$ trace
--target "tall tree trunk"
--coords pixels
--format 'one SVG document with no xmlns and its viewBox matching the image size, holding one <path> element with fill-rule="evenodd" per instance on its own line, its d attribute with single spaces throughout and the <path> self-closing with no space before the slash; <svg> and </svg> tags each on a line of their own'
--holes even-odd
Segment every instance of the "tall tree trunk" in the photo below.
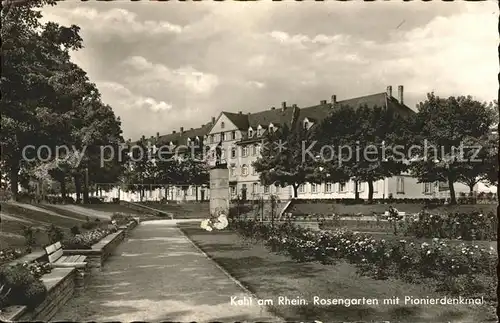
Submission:
<svg viewBox="0 0 500 323">
<path fill-rule="evenodd" d="M 66 178 L 63 177 L 59 182 L 60 184 L 60 191 L 63 201 L 65 200 L 67 194 L 66 185 Z"/>
<path fill-rule="evenodd" d="M 88 184 L 89 183 L 85 182 L 83 184 L 83 204 L 89 204 L 90 200 L 89 195 L 89 189 Z"/>
<path fill-rule="evenodd" d="M 468 184 L 470 191 L 470 195 L 472 196 L 474 192 L 474 189 L 475 183 L 469 183 L 469 186 Z"/>
<path fill-rule="evenodd" d="M 80 204 L 82 199 L 82 190 L 81 175 L 79 174 L 74 174 L 73 176 L 75 188 L 76 202 L 78 204 Z"/>
<path fill-rule="evenodd" d="M 20 169 L 18 165 L 16 164 L 15 166 L 11 166 L 10 171 L 10 182 L 12 198 L 15 201 L 19 200 L 18 199 L 18 187 L 19 179 L 18 174 Z"/>
<path fill-rule="evenodd" d="M 450 204 L 455 204 L 457 203 L 456 199 L 456 195 L 454 187 L 454 182 L 450 175 L 449 177 L 448 175 L 448 182 L 450 194 Z"/>
<path fill-rule="evenodd" d="M 196 202 L 198 202 L 198 187 L 196 184 L 195 188 Z"/>
<path fill-rule="evenodd" d="M 373 187 L 373 181 L 371 180 L 369 180 L 367 181 L 368 185 L 368 199 L 369 203 L 372 203 L 373 201 L 373 196 L 374 192 Z"/>
<path fill-rule="evenodd" d="M 358 182 L 356 179 L 354 182 L 355 200 L 359 200 Z"/>
<path fill-rule="evenodd" d="M 292 185 L 293 187 L 294 196 L 292 197 L 297 198 L 298 196 L 298 189 L 299 185 L 295 184 Z"/>
</svg>

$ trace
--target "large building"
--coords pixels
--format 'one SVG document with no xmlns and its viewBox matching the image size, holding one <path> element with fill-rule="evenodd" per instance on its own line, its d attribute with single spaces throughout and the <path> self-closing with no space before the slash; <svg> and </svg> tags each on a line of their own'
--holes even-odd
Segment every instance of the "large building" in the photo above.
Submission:
<svg viewBox="0 0 500 323">
<path fill-rule="evenodd" d="M 317 105 L 301 108 L 294 104 L 290 106 L 284 101 L 279 108 L 271 107 L 270 109 L 254 113 L 234 112 L 221 112 L 217 118 L 213 117 L 211 122 L 196 129 L 185 130 L 181 127 L 179 132 L 174 131 L 170 134 L 151 139 L 156 143 L 173 147 L 193 143 L 204 146 L 208 152 L 207 159 L 210 164 L 215 165 L 215 148 L 220 145 L 222 153 L 221 158 L 228 165 L 229 173 L 230 194 L 234 198 L 242 193 L 247 199 L 268 198 L 271 194 L 277 195 L 282 199 L 290 199 L 293 195 L 293 187 L 264 186 L 259 183 L 259 175 L 251 165 L 259 157 L 261 139 L 269 132 L 279 128 L 295 119 L 308 129 L 323 120 L 335 106 L 349 106 L 355 108 L 362 106 L 388 108 L 405 117 L 414 113 L 404 102 L 403 86 L 398 87 L 397 99 L 393 94 L 390 85 L 385 92 L 338 101 L 334 94 L 329 102 L 324 100 Z M 407 173 L 374 182 L 374 198 L 428 198 L 449 196 L 449 189 L 443 183 L 419 183 Z M 298 197 L 311 199 L 334 198 L 355 198 L 355 183 L 351 181 L 344 184 L 336 183 L 325 183 L 319 184 L 307 183 L 299 186 Z M 166 197 L 172 200 L 196 200 L 195 188 L 189 187 L 186 191 L 176 186 L 148 193 L 144 198 L 156 200 Z M 358 183 L 359 198 L 368 198 L 368 183 Z M 457 195 L 461 192 L 469 192 L 469 188 L 457 182 L 454 186 Z M 119 197 L 123 199 L 138 200 L 135 193 L 128 193 Z M 209 188 L 202 187 L 203 200 L 209 197 Z"/>
</svg>

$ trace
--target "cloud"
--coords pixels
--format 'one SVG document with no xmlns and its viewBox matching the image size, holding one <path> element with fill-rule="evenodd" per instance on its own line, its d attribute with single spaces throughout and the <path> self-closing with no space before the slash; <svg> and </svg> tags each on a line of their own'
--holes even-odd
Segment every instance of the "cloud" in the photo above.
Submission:
<svg viewBox="0 0 500 323">
<path fill-rule="evenodd" d="M 133 76 L 128 78 L 128 82 L 136 82 L 145 86 L 155 85 L 162 86 L 172 85 L 177 86 L 181 86 L 196 94 L 209 94 L 218 86 L 219 81 L 217 76 L 199 71 L 190 66 L 187 66 L 176 69 L 172 69 L 162 64 L 156 64 L 149 61 L 145 58 L 140 56 L 130 56 L 123 62 L 124 66 L 128 67 L 134 70 Z"/>
<path fill-rule="evenodd" d="M 285 32 L 281 31 L 273 31 L 268 35 L 272 38 L 284 44 L 296 44 L 300 45 L 305 46 L 309 44 L 320 44 L 318 45 L 332 44 L 334 43 L 338 45 L 342 44 L 346 44 L 349 40 L 350 36 L 341 34 L 330 36 L 331 35 L 320 34 L 310 37 L 306 35 L 301 34 L 291 35 Z"/>
<path fill-rule="evenodd" d="M 78 3 L 67 1 L 43 10 L 46 18 L 66 25 L 74 23 L 81 27 L 85 48 L 71 56 L 89 73 L 89 77 L 100 86 L 104 102 L 111 105 L 122 120 L 126 136 L 137 137 L 143 134 L 168 133 L 181 127 L 198 127 L 223 111 L 260 111 L 285 101 L 303 107 L 313 105 L 336 94 L 339 100 L 386 91 L 386 86 L 403 84 L 405 88 L 405 102 L 411 107 L 425 99 L 426 93 L 435 90 L 441 96 L 470 94 L 481 100 L 491 100 L 496 97 L 498 61 L 497 56 L 498 36 L 496 32 L 498 11 L 494 2 L 447 4 L 433 1 L 423 6 L 418 3 L 381 3 L 375 6 L 361 2 L 288 3 L 286 7 L 280 2 L 224 3 L 201 2 L 191 7 L 181 2 L 158 3 L 154 2 L 92 2 Z"/>
<path fill-rule="evenodd" d="M 265 84 L 261 82 L 255 81 L 249 81 L 245 83 L 248 85 L 248 86 L 256 88 L 261 89 L 265 87 Z"/>
<path fill-rule="evenodd" d="M 137 37 L 152 37 L 181 34 L 183 30 L 182 26 L 162 20 L 140 20 L 137 14 L 128 10 L 121 8 L 112 8 L 108 10 L 102 11 L 82 5 L 75 8 L 55 8 L 57 17 L 70 23 L 85 26 L 83 33 L 97 38 L 101 41 L 108 41 L 117 37 L 126 42 L 132 42 L 137 40 Z M 44 20 L 50 20 L 55 16 L 49 12 L 49 13 L 44 12 Z"/>
<path fill-rule="evenodd" d="M 104 99 L 108 99 L 119 102 L 122 109 L 133 110 L 139 110 L 136 112 L 145 112 L 149 111 L 158 112 L 170 110 L 172 109 L 172 104 L 162 101 L 158 101 L 150 97 L 134 94 L 127 88 L 121 84 L 117 83 L 103 81 L 105 82 L 96 82 L 103 95 Z"/>
</svg>

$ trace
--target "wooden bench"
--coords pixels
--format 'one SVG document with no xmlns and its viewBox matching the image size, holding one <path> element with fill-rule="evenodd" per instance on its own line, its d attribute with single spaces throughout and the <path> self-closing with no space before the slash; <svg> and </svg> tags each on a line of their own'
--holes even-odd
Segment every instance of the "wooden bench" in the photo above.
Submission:
<svg viewBox="0 0 500 323">
<path fill-rule="evenodd" d="M 64 256 L 62 246 L 59 241 L 55 243 L 44 248 L 48 257 L 49 262 L 53 268 L 69 268 L 67 267 L 83 268 L 87 266 L 86 259 L 87 257 L 83 255 L 76 255 Z"/>
</svg>

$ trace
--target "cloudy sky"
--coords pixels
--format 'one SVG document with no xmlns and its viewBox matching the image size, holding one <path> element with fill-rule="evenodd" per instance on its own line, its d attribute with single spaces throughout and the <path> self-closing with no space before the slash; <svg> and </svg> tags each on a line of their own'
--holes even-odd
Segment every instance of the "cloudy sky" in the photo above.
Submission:
<svg viewBox="0 0 500 323">
<path fill-rule="evenodd" d="M 328 100 L 334 93 L 339 100 L 382 92 L 391 84 L 395 93 L 399 84 L 405 86 L 405 103 L 411 107 L 425 98 L 427 92 L 434 91 L 441 96 L 470 94 L 481 100 L 490 101 L 496 98 L 498 65 L 497 48 L 499 39 L 497 31 L 498 9 L 494 0 L 478 3 L 409 2 L 323 2 L 198 2 L 85 2 L 67 1 L 43 10 L 44 19 L 58 22 L 64 25 L 75 24 L 80 26 L 85 48 L 73 54 L 73 60 L 87 71 L 91 80 L 97 84 L 106 103 L 121 117 L 125 139 L 168 133 L 181 127 L 198 127 L 223 111 L 250 112 L 268 109 L 284 101 L 304 107 Z"/>
</svg>

